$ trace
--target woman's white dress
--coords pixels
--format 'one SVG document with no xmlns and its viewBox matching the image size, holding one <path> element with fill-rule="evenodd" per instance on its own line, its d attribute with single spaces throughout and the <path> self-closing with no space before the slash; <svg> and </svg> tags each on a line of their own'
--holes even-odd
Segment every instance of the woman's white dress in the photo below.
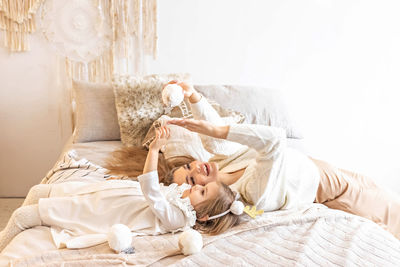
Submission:
<svg viewBox="0 0 400 267">
<path fill-rule="evenodd" d="M 246 168 L 244 174 L 235 183 L 230 186 L 233 190 L 238 191 L 246 202 L 252 204 L 265 211 L 291 208 L 300 205 L 314 202 L 320 179 L 319 171 L 313 162 L 304 154 L 294 149 L 288 148 L 286 142 L 286 133 L 284 129 L 262 125 L 246 124 L 231 125 L 226 140 L 217 139 L 202 135 L 201 136 L 204 147 L 216 156 L 209 160 L 218 163 L 220 171 L 228 173 Z M 223 120 L 203 96 L 200 101 L 191 105 L 194 118 L 208 121 L 218 125 L 224 125 Z"/>
<path fill-rule="evenodd" d="M 106 241 L 106 235 L 113 224 L 121 223 L 127 225 L 131 230 L 133 235 L 153 235 L 182 230 L 195 224 L 196 216 L 188 198 L 181 198 L 182 192 L 190 187 L 185 184 L 180 186 L 173 184 L 167 187 L 159 184 L 157 171 L 153 171 L 138 177 L 140 182 L 124 180 L 113 180 L 93 183 L 85 182 L 67 182 L 53 185 L 50 194 L 50 198 L 39 199 L 39 212 L 43 223 L 51 227 L 53 239 L 57 247 L 80 248 L 95 245 Z"/>
</svg>

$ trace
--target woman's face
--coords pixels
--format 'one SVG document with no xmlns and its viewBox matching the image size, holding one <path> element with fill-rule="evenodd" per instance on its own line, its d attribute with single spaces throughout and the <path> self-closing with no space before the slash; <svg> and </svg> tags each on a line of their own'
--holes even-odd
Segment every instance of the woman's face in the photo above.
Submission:
<svg viewBox="0 0 400 267">
<path fill-rule="evenodd" d="M 173 182 L 179 185 L 186 183 L 192 185 L 192 186 L 197 185 L 205 185 L 211 182 L 217 181 L 218 173 L 218 165 L 215 163 L 196 161 L 194 161 L 189 164 L 184 165 L 176 170 L 173 175 Z"/>
</svg>

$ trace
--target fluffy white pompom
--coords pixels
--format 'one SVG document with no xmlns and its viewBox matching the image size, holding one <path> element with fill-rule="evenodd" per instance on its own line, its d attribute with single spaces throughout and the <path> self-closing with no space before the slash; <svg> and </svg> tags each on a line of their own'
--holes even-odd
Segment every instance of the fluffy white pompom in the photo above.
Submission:
<svg viewBox="0 0 400 267">
<path fill-rule="evenodd" d="M 162 94 L 162 99 L 164 104 L 169 107 L 173 107 L 177 106 L 183 101 L 184 97 L 183 91 L 182 87 L 176 84 L 169 84 L 163 89 Z"/>
<path fill-rule="evenodd" d="M 230 209 L 231 212 L 236 215 L 240 215 L 242 214 L 244 210 L 244 206 L 242 202 L 240 201 L 234 201 L 231 206 Z"/>
<path fill-rule="evenodd" d="M 203 240 L 201 235 L 199 232 L 192 229 L 190 229 L 185 231 L 179 236 L 179 240 L 178 244 L 181 251 L 185 256 L 193 254 L 200 252 L 203 246 Z"/>
<path fill-rule="evenodd" d="M 123 224 L 114 224 L 110 229 L 107 236 L 109 245 L 111 249 L 118 253 L 124 252 L 125 253 L 133 253 L 133 249 L 131 244 L 132 240 L 132 237 L 130 229 L 125 225 Z"/>
</svg>

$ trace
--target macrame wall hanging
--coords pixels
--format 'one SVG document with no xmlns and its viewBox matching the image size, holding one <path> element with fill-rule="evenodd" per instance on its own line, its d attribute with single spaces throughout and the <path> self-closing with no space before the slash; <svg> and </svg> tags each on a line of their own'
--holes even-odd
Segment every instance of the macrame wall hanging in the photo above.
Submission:
<svg viewBox="0 0 400 267">
<path fill-rule="evenodd" d="M 35 14 L 41 5 L 40 22 L 44 37 L 54 46 L 59 55 L 63 57 L 67 78 L 95 82 L 107 82 L 111 80 L 114 73 L 123 74 L 139 75 L 144 74 L 144 56 L 149 55 L 156 59 L 157 47 L 157 0 L 0 0 L 0 27 L 5 33 L 5 45 L 12 52 L 29 50 L 28 35 L 36 30 Z"/>
<path fill-rule="evenodd" d="M 0 0 L 0 29 L 4 31 L 5 35 L 4 40 L 4 46 L 8 48 L 10 52 L 20 52 L 29 50 L 28 34 L 35 32 L 36 28 L 35 18 L 35 14 L 40 6 L 44 0 Z"/>
<path fill-rule="evenodd" d="M 66 76 L 71 79 L 84 80 L 95 82 L 109 82 L 115 73 L 122 74 L 141 75 L 144 71 L 144 55 L 150 55 L 156 58 L 157 46 L 157 0 L 46 0 L 41 12 L 41 25 L 45 37 L 65 59 Z"/>
</svg>

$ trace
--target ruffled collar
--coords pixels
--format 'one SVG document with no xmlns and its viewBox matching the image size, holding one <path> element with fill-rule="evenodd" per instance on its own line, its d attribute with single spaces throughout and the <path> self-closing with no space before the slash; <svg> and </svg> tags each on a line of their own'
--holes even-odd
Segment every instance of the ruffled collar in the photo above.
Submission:
<svg viewBox="0 0 400 267">
<path fill-rule="evenodd" d="M 181 209 L 184 214 L 186 218 L 186 224 L 185 226 L 174 231 L 174 232 L 178 231 L 185 230 L 194 226 L 196 222 L 196 212 L 190 202 L 189 197 L 181 198 L 183 192 L 191 188 L 191 186 L 185 183 L 180 186 L 174 183 L 166 187 L 166 186 L 160 187 L 162 188 L 162 192 L 168 201 L 173 205 Z"/>
</svg>

